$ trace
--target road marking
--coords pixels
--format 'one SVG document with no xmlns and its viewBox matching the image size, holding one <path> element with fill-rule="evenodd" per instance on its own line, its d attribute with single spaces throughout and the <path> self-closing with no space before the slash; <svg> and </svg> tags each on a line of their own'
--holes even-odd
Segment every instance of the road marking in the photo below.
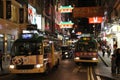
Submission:
<svg viewBox="0 0 120 80">
<path fill-rule="evenodd" d="M 94 80 L 92 68 L 90 65 L 90 75 L 92 80 Z"/>
<path fill-rule="evenodd" d="M 80 66 L 76 67 L 73 71 L 75 73 L 79 72 L 79 71 L 81 67 Z"/>
<path fill-rule="evenodd" d="M 97 80 L 101 80 L 100 76 L 96 76 L 97 78 Z"/>
<path fill-rule="evenodd" d="M 88 80 L 90 80 L 90 71 L 88 66 L 87 69 Z"/>
<path fill-rule="evenodd" d="M 79 66 L 73 69 L 73 73 L 82 72 L 87 72 L 86 68 Z"/>
</svg>

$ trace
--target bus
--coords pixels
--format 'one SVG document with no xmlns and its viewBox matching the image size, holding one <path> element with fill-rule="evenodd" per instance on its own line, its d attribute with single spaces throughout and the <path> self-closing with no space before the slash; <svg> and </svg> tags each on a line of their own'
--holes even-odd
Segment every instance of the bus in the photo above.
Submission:
<svg viewBox="0 0 120 80">
<path fill-rule="evenodd" d="M 9 67 L 9 71 L 12 73 L 16 74 L 33 73 L 47 73 L 55 67 L 59 67 L 58 66 L 60 62 L 61 56 L 60 58 L 61 54 L 61 50 L 58 44 L 59 43 L 57 39 L 50 37 L 46 37 L 46 36 L 35 33 L 22 33 L 18 39 L 14 42 L 12 47 L 11 52 L 12 57 L 11 62 Z"/>
<path fill-rule="evenodd" d="M 94 63 L 98 63 L 98 44 L 96 40 L 92 37 L 81 37 L 76 43 L 75 47 L 74 60 L 76 64 L 82 63 L 83 62 Z"/>
</svg>

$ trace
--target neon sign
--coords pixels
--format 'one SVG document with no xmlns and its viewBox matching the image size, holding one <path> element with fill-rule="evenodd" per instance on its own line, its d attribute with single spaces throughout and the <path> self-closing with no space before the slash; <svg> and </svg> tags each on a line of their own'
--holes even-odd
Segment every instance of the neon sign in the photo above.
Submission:
<svg viewBox="0 0 120 80">
<path fill-rule="evenodd" d="M 59 28 L 72 28 L 72 27 L 74 23 L 73 24 L 70 20 L 69 22 L 60 22 L 59 26 L 61 27 Z"/>
<path fill-rule="evenodd" d="M 92 17 L 90 18 L 89 19 L 89 23 L 100 23 L 104 20 L 103 19 L 102 17 Z"/>
<path fill-rule="evenodd" d="M 71 13 L 73 9 L 74 8 L 70 5 L 68 6 L 60 6 L 60 8 L 58 9 L 60 13 Z"/>
</svg>

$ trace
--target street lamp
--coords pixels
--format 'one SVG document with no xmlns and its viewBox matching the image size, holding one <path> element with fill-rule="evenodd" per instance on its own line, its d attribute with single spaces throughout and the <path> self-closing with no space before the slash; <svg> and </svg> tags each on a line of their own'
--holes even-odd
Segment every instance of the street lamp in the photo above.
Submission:
<svg viewBox="0 0 120 80">
<path fill-rule="evenodd" d="M 93 28 L 94 30 L 93 31 L 95 37 L 95 25 L 94 23 Z"/>
</svg>

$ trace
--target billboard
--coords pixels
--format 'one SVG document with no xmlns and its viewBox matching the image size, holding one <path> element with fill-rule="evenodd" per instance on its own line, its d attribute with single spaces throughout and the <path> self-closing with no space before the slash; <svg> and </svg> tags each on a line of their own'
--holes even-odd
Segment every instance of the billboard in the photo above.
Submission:
<svg viewBox="0 0 120 80">
<path fill-rule="evenodd" d="M 76 18 L 85 17 L 89 17 L 100 16 L 104 16 L 104 11 L 103 7 L 81 7 L 79 8 L 77 7 L 73 9 L 73 17 Z"/>
<path fill-rule="evenodd" d="M 32 24 L 36 24 L 36 9 L 29 4 L 28 5 L 28 23 Z"/>
<path fill-rule="evenodd" d="M 90 17 L 89 19 L 89 23 L 102 23 L 103 19 L 103 17 Z"/>
</svg>

